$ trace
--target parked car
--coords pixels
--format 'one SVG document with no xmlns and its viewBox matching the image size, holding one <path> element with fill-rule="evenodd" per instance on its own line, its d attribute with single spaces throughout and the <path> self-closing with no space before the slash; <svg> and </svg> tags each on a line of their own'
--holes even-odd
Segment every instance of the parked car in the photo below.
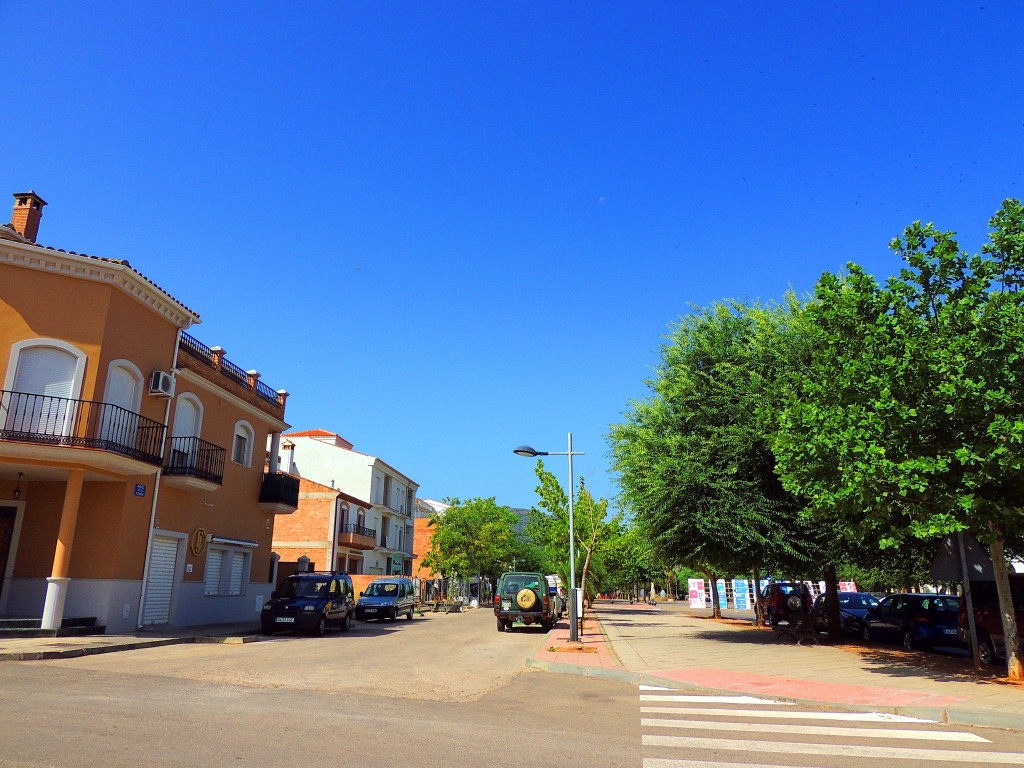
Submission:
<svg viewBox="0 0 1024 768">
<path fill-rule="evenodd" d="M 959 597 L 952 595 L 928 594 L 894 594 L 883 599 L 878 606 L 870 610 L 862 621 L 862 636 L 864 640 L 899 641 L 906 650 L 929 648 L 933 646 L 949 646 L 958 647 L 964 645 L 957 635 L 957 620 L 960 602 Z"/>
<path fill-rule="evenodd" d="M 862 621 L 870 609 L 877 607 L 879 603 L 878 599 L 868 593 L 854 592 L 838 592 L 838 597 L 840 620 L 843 632 L 858 636 L 861 632 Z M 815 600 L 812 610 L 818 620 L 818 626 L 826 628 L 828 623 L 826 601 L 826 594 L 821 594 Z"/>
<path fill-rule="evenodd" d="M 336 622 L 342 631 L 347 631 L 351 626 L 354 608 L 352 579 L 348 574 L 331 572 L 314 572 L 291 575 L 281 582 L 261 611 L 261 628 L 264 635 L 270 635 L 277 631 L 308 631 L 320 636 L 324 634 L 328 625 Z"/>
<path fill-rule="evenodd" d="M 506 572 L 500 576 L 494 596 L 494 611 L 499 632 L 511 629 L 513 622 L 518 621 L 528 625 L 539 624 L 545 632 L 550 631 L 557 619 L 557 607 L 551 596 L 548 583 L 544 575 L 536 572 Z"/>
<path fill-rule="evenodd" d="M 548 591 L 554 604 L 555 608 L 554 612 L 559 620 L 562 617 L 566 608 L 567 604 L 565 592 L 560 585 L 560 578 L 556 575 L 548 575 L 546 578 L 548 585 Z"/>
<path fill-rule="evenodd" d="M 768 583 L 762 592 L 759 604 L 764 620 L 774 628 L 781 622 L 791 622 L 791 617 L 795 618 L 802 614 L 809 612 L 811 608 L 811 595 L 807 586 L 801 582 L 792 582 L 781 581 Z"/>
<path fill-rule="evenodd" d="M 1001 615 L 999 609 L 995 581 L 971 581 L 971 588 L 979 655 L 984 664 L 994 664 L 1006 657 L 1006 646 Z M 1024 644 L 1024 574 L 1010 574 L 1011 593 L 1020 641 Z M 969 628 L 966 600 L 961 600 L 958 621 L 958 638 L 967 645 Z"/>
<path fill-rule="evenodd" d="M 394 621 L 399 615 L 405 615 L 408 621 L 413 619 L 415 608 L 415 594 L 413 582 L 409 578 L 399 577 L 386 577 L 372 581 L 360 595 L 355 608 L 356 617 L 362 621 L 373 619 Z"/>
</svg>

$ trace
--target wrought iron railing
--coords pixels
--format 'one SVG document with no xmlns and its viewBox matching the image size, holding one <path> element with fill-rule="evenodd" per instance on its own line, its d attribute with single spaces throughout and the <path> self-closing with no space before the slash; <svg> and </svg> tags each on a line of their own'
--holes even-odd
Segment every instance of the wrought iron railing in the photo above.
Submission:
<svg viewBox="0 0 1024 768">
<path fill-rule="evenodd" d="M 366 536 L 372 539 L 376 540 L 376 530 L 372 529 L 356 524 L 342 524 L 339 529 L 340 534 L 349 533 Z"/>
<path fill-rule="evenodd" d="M 264 399 L 272 403 L 277 404 L 280 402 L 276 391 L 268 385 L 261 381 L 257 381 L 256 386 L 256 393 Z"/>
<path fill-rule="evenodd" d="M 212 349 L 203 344 L 183 331 L 180 335 L 180 348 L 205 364 L 220 371 L 224 375 L 246 389 L 252 389 L 247 372 L 221 355 L 219 365 Z M 276 406 L 280 406 L 279 396 L 273 388 L 258 379 L 255 385 L 255 392 L 259 397 Z"/>
<path fill-rule="evenodd" d="M 299 485 L 299 478 L 285 473 L 277 472 L 268 472 L 263 475 L 258 503 L 267 503 L 280 504 L 294 507 L 298 507 Z"/>
<path fill-rule="evenodd" d="M 163 424 L 118 406 L 107 403 L 0 390 L 0 439 L 98 449 L 116 453 L 151 464 L 160 465 L 160 455 L 165 429 Z"/>
<path fill-rule="evenodd" d="M 226 449 L 195 437 L 177 437 L 170 440 L 164 470 L 165 475 L 189 476 L 219 484 L 223 482 Z"/>
</svg>

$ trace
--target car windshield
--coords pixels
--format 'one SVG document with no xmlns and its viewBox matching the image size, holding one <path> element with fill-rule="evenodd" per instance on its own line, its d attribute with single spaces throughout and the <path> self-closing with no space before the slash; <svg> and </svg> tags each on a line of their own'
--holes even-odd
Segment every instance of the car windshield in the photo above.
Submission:
<svg viewBox="0 0 1024 768">
<path fill-rule="evenodd" d="M 536 589 L 538 585 L 536 579 L 516 578 L 511 578 L 504 581 L 501 590 L 502 594 L 514 594 L 523 588 Z"/>
<path fill-rule="evenodd" d="M 398 593 L 398 584 L 394 583 L 376 582 L 372 582 L 367 588 L 364 594 L 365 596 L 382 597 L 396 597 Z"/>
<path fill-rule="evenodd" d="M 842 594 L 839 598 L 839 603 L 842 608 L 862 608 L 867 609 L 876 607 L 879 601 L 867 593 L 856 593 L 854 594 Z"/>
<path fill-rule="evenodd" d="M 287 598 L 323 596 L 327 594 L 328 584 L 327 579 L 291 578 L 282 583 L 278 592 L 279 597 Z"/>
</svg>

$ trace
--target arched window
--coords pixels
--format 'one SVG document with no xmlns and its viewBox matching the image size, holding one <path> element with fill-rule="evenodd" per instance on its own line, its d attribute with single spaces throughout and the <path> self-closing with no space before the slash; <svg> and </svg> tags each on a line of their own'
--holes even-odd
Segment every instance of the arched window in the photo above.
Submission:
<svg viewBox="0 0 1024 768">
<path fill-rule="evenodd" d="M 3 428 L 8 430 L 55 435 L 69 434 L 76 407 L 70 401 L 80 397 L 87 356 L 74 346 L 57 339 L 38 338 L 15 343 L 11 348 L 11 355 L 4 387 L 9 392 L 4 397 L 3 405 L 6 412 Z"/>
<path fill-rule="evenodd" d="M 171 432 L 170 457 L 170 467 L 194 467 L 198 451 L 197 439 L 201 433 L 201 428 L 203 413 L 203 406 L 198 397 L 190 393 L 183 393 L 177 397 L 173 424 Z"/>
<path fill-rule="evenodd" d="M 255 439 L 255 434 L 253 429 L 249 423 L 243 420 L 236 423 L 234 430 L 234 434 L 232 446 L 232 461 L 237 464 L 247 467 L 251 465 L 253 447 Z"/>
<path fill-rule="evenodd" d="M 101 435 L 104 440 L 111 441 L 121 445 L 134 445 L 138 427 L 138 413 L 140 408 L 144 378 L 139 368 L 129 360 L 119 359 L 109 363 L 105 389 L 101 428 Z"/>
</svg>

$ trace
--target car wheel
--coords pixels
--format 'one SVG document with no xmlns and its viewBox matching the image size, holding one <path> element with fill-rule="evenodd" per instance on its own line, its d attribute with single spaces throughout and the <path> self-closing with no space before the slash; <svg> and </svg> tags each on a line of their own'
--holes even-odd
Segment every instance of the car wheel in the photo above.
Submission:
<svg viewBox="0 0 1024 768">
<path fill-rule="evenodd" d="M 871 642 L 872 640 L 871 632 L 870 627 L 867 623 L 864 623 L 861 630 L 861 635 L 862 639 L 866 642 Z"/>
<path fill-rule="evenodd" d="M 262 634 L 265 636 L 270 636 L 272 635 L 274 631 L 272 627 L 263 627 L 262 630 Z"/>
<path fill-rule="evenodd" d="M 391 612 L 391 614 L 385 617 L 387 621 L 395 621 L 395 620 L 397 616 L 397 609 L 396 609 Z"/>
<path fill-rule="evenodd" d="M 910 629 L 904 629 L 901 635 L 902 644 L 904 649 L 909 651 L 918 649 L 918 643 L 916 642 L 912 632 Z"/>
<path fill-rule="evenodd" d="M 541 620 L 541 627 L 544 632 L 550 632 L 553 627 L 553 623 L 550 619 L 548 620 Z"/>
<path fill-rule="evenodd" d="M 406 616 L 406 619 L 410 621 L 414 618 L 413 614 L 414 614 L 413 608 L 410 608 Z"/>
<path fill-rule="evenodd" d="M 778 616 L 774 611 L 770 611 L 768 615 L 768 621 L 770 626 L 774 629 L 778 627 L 780 620 Z"/>
<path fill-rule="evenodd" d="M 985 634 L 981 634 L 978 639 L 978 652 L 981 663 L 985 665 L 995 665 L 997 662 L 997 656 L 991 638 Z"/>
<path fill-rule="evenodd" d="M 327 620 L 325 615 L 321 614 L 318 622 L 313 631 L 316 636 L 321 637 L 326 633 Z"/>
<path fill-rule="evenodd" d="M 501 618 L 497 618 L 497 632 L 503 632 L 507 629 L 505 622 Z"/>
<path fill-rule="evenodd" d="M 347 632 L 351 629 L 352 623 L 352 616 L 351 612 L 347 612 L 345 617 L 340 624 L 340 628 L 342 632 Z"/>
</svg>

